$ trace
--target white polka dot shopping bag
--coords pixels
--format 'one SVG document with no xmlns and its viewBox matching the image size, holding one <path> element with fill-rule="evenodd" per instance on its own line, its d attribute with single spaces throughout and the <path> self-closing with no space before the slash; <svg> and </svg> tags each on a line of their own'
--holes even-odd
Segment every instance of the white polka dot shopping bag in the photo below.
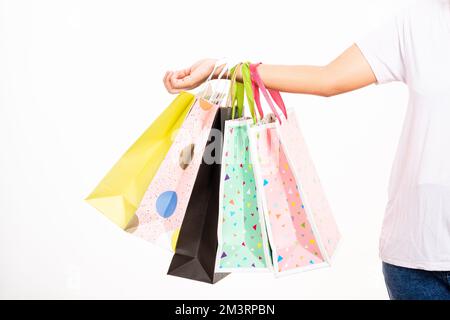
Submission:
<svg viewBox="0 0 450 320">
<path fill-rule="evenodd" d="M 214 81 L 213 85 L 209 78 L 206 84 L 206 88 L 201 94 L 197 95 L 191 109 L 177 133 L 169 150 L 152 181 L 151 181 L 136 213 L 134 222 L 127 230 L 135 235 L 171 251 L 175 251 L 181 227 L 192 192 L 214 120 L 219 109 L 219 103 L 225 96 L 223 92 L 224 87 Z M 227 69 L 223 68 L 220 79 Z"/>
<path fill-rule="evenodd" d="M 199 168 L 213 120 L 218 110 L 218 106 L 202 99 L 197 99 L 175 138 L 171 147 L 154 178 L 148 188 L 136 213 L 137 223 L 130 231 L 135 235 L 168 249 L 174 251 L 178 235 Z"/>
</svg>

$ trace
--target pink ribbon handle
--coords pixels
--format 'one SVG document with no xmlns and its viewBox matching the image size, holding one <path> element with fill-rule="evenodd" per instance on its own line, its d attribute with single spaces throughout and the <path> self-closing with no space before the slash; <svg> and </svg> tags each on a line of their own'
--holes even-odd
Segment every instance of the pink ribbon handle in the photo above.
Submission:
<svg viewBox="0 0 450 320">
<path fill-rule="evenodd" d="M 263 119 L 264 117 L 263 109 L 262 108 L 260 99 L 260 95 L 258 87 L 256 83 L 253 78 L 252 74 L 251 73 L 252 91 L 253 89 L 254 100 L 257 107 L 258 112 L 260 116 L 260 119 Z"/>
<path fill-rule="evenodd" d="M 250 70 L 252 81 L 252 85 L 254 93 L 254 97 L 259 113 L 263 119 L 263 113 L 261 104 L 259 96 L 259 91 L 260 89 L 269 105 L 272 111 L 281 124 L 281 119 L 272 101 L 272 99 L 282 112 L 287 120 L 287 114 L 285 105 L 283 100 L 279 91 L 271 89 L 267 90 L 256 68 L 262 63 L 257 64 L 250 64 Z M 269 97 L 269 92 L 271 97 Z"/>
</svg>

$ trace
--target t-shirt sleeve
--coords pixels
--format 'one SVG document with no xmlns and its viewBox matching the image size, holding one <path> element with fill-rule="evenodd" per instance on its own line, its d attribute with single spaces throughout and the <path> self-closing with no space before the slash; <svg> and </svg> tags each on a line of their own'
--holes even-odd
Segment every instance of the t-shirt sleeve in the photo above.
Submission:
<svg viewBox="0 0 450 320">
<path fill-rule="evenodd" d="M 401 81 L 405 82 L 405 68 L 404 47 L 403 43 L 406 20 L 406 11 L 396 15 L 379 27 L 355 42 L 371 67 L 377 79 L 377 84 L 381 84 L 396 81 Z"/>
</svg>

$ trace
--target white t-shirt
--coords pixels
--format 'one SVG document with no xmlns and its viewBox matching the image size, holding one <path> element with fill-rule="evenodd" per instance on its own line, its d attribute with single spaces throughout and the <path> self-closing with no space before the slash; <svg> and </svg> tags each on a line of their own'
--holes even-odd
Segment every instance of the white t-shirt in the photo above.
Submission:
<svg viewBox="0 0 450 320">
<path fill-rule="evenodd" d="M 379 84 L 395 81 L 401 81 L 407 84 L 410 93 L 409 103 L 400 140 L 389 183 L 389 198 L 386 209 L 380 242 L 380 257 L 385 262 L 404 267 L 437 271 L 450 271 L 450 0 L 425 0 L 416 2 L 378 30 L 374 31 L 356 43 L 371 66 Z"/>
</svg>

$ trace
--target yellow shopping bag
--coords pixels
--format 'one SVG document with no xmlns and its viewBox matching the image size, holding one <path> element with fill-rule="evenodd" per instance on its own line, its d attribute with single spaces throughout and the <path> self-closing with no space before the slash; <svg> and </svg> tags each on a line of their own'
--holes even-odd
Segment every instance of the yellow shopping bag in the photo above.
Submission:
<svg viewBox="0 0 450 320">
<path fill-rule="evenodd" d="M 171 145 L 175 134 L 182 124 L 196 97 L 188 92 L 181 92 L 174 100 L 139 138 L 126 152 L 108 173 L 94 190 L 86 199 L 86 201 L 101 212 L 121 228 L 125 229 L 133 216 L 139 205 L 146 190 L 166 155 Z"/>
</svg>

